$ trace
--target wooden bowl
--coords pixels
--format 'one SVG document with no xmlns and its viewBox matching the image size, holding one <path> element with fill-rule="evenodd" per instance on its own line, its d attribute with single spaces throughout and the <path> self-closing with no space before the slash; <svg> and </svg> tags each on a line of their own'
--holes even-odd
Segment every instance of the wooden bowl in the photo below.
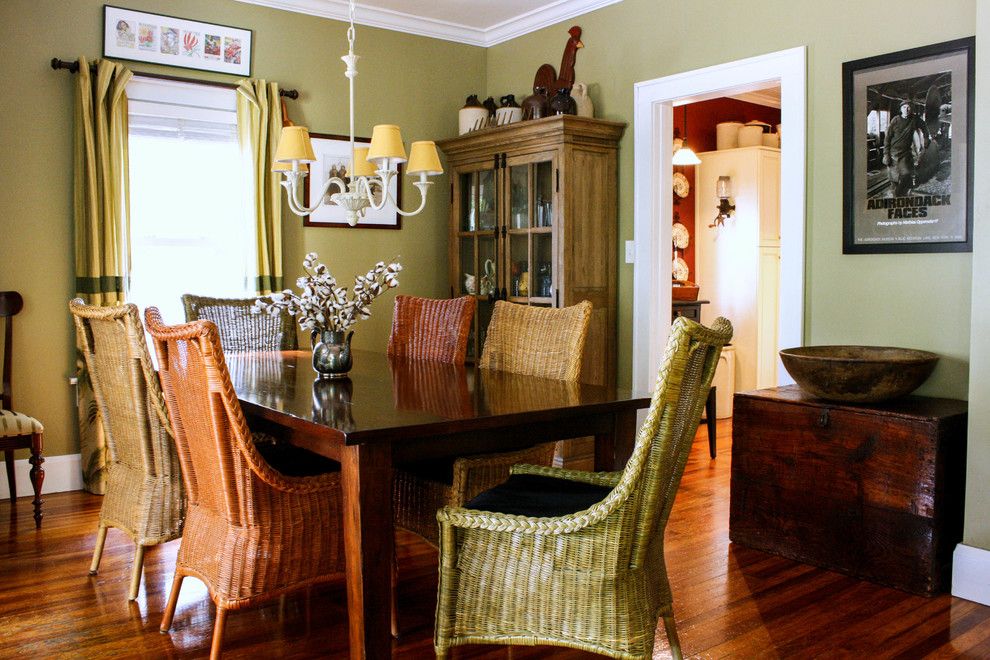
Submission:
<svg viewBox="0 0 990 660">
<path fill-rule="evenodd" d="M 808 346 L 781 350 L 779 353 L 785 368 L 803 390 L 814 396 L 828 400 L 859 403 L 879 402 L 904 396 L 914 391 L 930 376 L 939 358 L 936 354 L 925 351 L 893 347 L 861 346 Z"/>
<path fill-rule="evenodd" d="M 692 282 L 685 280 L 675 280 L 672 287 L 672 300 L 689 301 L 696 301 L 699 294 L 699 287 Z"/>
</svg>

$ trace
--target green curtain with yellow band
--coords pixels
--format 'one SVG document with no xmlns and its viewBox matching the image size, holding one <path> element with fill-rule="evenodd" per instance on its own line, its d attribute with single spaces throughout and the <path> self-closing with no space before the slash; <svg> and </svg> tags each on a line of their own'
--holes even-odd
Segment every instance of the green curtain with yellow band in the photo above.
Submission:
<svg viewBox="0 0 990 660">
<path fill-rule="evenodd" d="M 283 123 L 283 117 L 278 83 L 261 80 L 242 80 L 238 86 L 237 105 L 238 133 L 242 152 L 249 156 L 253 186 L 253 212 L 256 240 L 256 265 L 253 286 L 258 294 L 267 294 L 283 289 L 282 250 L 282 194 L 278 174 L 271 172 L 275 151 Z"/>
<path fill-rule="evenodd" d="M 132 76 L 132 72 L 119 64 L 105 60 L 98 60 L 93 74 L 85 57 L 80 57 L 74 97 L 73 202 L 75 241 L 75 295 L 93 305 L 111 305 L 123 302 L 129 261 L 128 132 L 126 85 Z M 107 457 L 107 447 L 92 387 L 81 353 L 77 349 L 78 407 L 80 446 L 84 486 L 88 491 L 101 494 L 105 492 Z"/>
</svg>

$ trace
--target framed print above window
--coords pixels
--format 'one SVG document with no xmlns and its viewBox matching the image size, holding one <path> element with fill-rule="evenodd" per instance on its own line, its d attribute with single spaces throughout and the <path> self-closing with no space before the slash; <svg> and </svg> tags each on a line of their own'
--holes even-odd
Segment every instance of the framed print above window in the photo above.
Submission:
<svg viewBox="0 0 990 660">
<path fill-rule="evenodd" d="M 104 36 L 103 53 L 104 57 L 225 73 L 240 76 L 250 76 L 253 32 L 248 29 L 200 22 L 163 15 L 104 5 Z"/>
<path fill-rule="evenodd" d="M 350 178 L 346 176 L 350 163 L 350 140 L 348 136 L 344 136 L 310 133 L 311 142 L 317 161 L 310 164 L 310 173 L 303 179 L 304 203 L 308 208 L 317 201 L 311 198 L 311 190 L 321 190 L 327 180 L 334 177 L 341 178 L 350 185 Z M 389 195 L 396 202 L 395 206 L 387 205 L 384 209 L 377 211 L 371 208 L 365 209 L 364 216 L 359 219 L 357 225 L 353 227 L 347 222 L 346 210 L 330 201 L 329 194 L 324 200 L 324 204 L 311 214 L 304 217 L 304 226 L 319 227 L 372 228 L 383 229 L 401 229 L 401 216 L 395 211 L 401 204 L 401 184 L 402 169 L 401 165 L 389 184 Z M 372 189 L 376 202 L 381 199 L 381 190 L 373 185 Z M 370 143 L 370 138 L 356 137 L 354 142 L 366 144 Z M 331 191 L 335 193 L 338 189 L 332 186 Z"/>
<path fill-rule="evenodd" d="M 843 195 L 844 199 L 843 250 L 845 254 L 872 253 L 971 252 L 973 219 L 973 130 L 975 65 L 973 37 L 843 63 Z"/>
</svg>

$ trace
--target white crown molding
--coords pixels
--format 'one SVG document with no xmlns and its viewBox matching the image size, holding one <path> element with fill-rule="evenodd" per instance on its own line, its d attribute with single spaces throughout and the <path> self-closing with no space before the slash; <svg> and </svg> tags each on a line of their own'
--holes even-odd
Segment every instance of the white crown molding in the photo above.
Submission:
<svg viewBox="0 0 990 660">
<path fill-rule="evenodd" d="M 477 46 L 488 47 L 621 1 L 617 0 L 560 0 L 484 29 L 358 4 L 355 20 L 358 24 Z M 238 0 L 246 3 L 347 22 L 349 16 L 348 5 L 344 0 Z"/>
<path fill-rule="evenodd" d="M 779 87 L 774 90 L 759 90 L 736 94 L 728 95 L 731 98 L 764 106 L 780 109 L 782 104 L 781 103 Z"/>
</svg>

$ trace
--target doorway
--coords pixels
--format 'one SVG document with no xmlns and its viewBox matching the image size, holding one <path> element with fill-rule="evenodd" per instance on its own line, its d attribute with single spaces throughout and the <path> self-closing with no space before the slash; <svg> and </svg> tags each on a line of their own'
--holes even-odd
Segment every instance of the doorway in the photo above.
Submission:
<svg viewBox="0 0 990 660">
<path fill-rule="evenodd" d="M 658 368 L 670 327 L 672 265 L 670 255 L 673 202 L 672 196 L 673 170 L 671 161 L 675 106 L 761 89 L 779 81 L 781 101 L 781 123 L 786 127 L 787 137 L 781 145 L 781 176 L 780 215 L 781 219 L 779 311 L 777 335 L 781 346 L 797 346 L 803 344 L 804 296 L 804 246 L 806 179 L 806 56 L 805 47 L 801 47 L 639 83 L 635 87 L 635 184 L 635 241 L 632 372 L 632 388 L 642 391 L 649 390 Z M 779 368 L 780 383 L 789 382 L 786 372 Z"/>
</svg>

